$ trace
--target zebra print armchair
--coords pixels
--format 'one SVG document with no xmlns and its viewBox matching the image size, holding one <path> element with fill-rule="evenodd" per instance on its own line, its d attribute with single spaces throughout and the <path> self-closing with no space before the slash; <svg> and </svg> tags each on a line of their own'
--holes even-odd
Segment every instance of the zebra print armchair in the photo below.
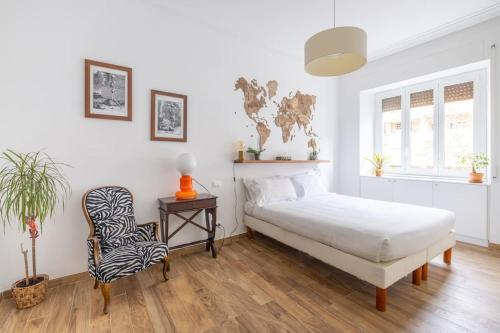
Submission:
<svg viewBox="0 0 500 333">
<path fill-rule="evenodd" d="M 126 188 L 115 186 L 109 186 L 93 189 L 84 194 L 82 201 L 82 208 L 90 228 L 90 234 L 87 240 L 88 252 L 88 272 L 95 280 L 95 290 L 100 285 L 104 300 L 104 313 L 107 314 L 110 301 L 110 283 L 117 279 L 137 273 L 156 263 L 163 262 L 163 279 L 168 280 L 167 271 L 169 267 L 169 250 L 167 245 L 159 240 L 159 222 L 154 222 L 138 225 L 135 222 L 133 207 L 133 196 Z"/>
</svg>

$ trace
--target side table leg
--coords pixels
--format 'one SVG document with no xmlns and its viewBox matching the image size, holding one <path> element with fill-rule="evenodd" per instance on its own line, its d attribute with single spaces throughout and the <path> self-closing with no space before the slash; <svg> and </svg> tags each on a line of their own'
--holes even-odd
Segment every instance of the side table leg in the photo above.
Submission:
<svg viewBox="0 0 500 333">
<path fill-rule="evenodd" d="M 210 211 L 212 219 L 212 226 L 210 236 L 209 234 L 211 253 L 212 251 L 212 257 L 215 258 L 217 257 L 217 252 L 215 246 L 215 242 L 214 242 L 216 227 L 217 223 L 216 208 L 214 208 L 210 210 Z"/>
<path fill-rule="evenodd" d="M 207 230 L 212 230 L 211 226 L 210 225 L 210 221 L 209 210 L 207 209 L 205 209 L 205 218 L 206 226 Z M 206 244 L 206 251 L 209 251 L 211 247 L 210 236 L 211 232 L 208 233 L 208 238 Z"/>
<path fill-rule="evenodd" d="M 165 214 L 164 221 L 164 230 L 165 228 L 164 235 L 164 241 L 168 247 L 169 235 L 169 214 L 167 213 L 163 213 Z"/>
<path fill-rule="evenodd" d="M 165 234 L 164 230 L 165 226 L 165 220 L 164 218 L 165 214 L 164 212 L 160 210 L 160 225 L 161 241 L 164 242 L 165 242 Z"/>
</svg>

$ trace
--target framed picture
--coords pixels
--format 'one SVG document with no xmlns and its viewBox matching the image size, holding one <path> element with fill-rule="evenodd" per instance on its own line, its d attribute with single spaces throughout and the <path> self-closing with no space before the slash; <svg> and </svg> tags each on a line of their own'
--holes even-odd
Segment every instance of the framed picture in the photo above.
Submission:
<svg viewBox="0 0 500 333">
<path fill-rule="evenodd" d="M 187 142 L 187 96 L 178 94 L 152 90 L 151 93 L 151 141 L 168 141 Z"/>
<path fill-rule="evenodd" d="M 92 118 L 132 121 L 132 69 L 130 68 L 85 59 L 85 117 Z"/>
</svg>

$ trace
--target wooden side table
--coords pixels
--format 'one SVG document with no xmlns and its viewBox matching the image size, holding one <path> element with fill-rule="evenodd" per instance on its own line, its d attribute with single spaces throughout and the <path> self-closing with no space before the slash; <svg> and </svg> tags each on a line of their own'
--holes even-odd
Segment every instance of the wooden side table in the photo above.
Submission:
<svg viewBox="0 0 500 333">
<path fill-rule="evenodd" d="M 170 247 L 171 250 L 202 243 L 206 243 L 206 251 L 211 250 L 213 259 L 217 257 L 214 240 L 217 221 L 216 213 L 217 205 L 217 197 L 210 194 L 203 193 L 198 195 L 197 198 L 188 200 L 178 200 L 174 197 L 158 198 L 159 202 L 161 234 L 162 239 L 168 246 L 168 241 L 186 225 L 191 224 L 207 232 L 208 238 L 190 243 L 182 244 Z M 176 230 L 169 234 L 169 218 L 170 214 L 176 216 L 184 221 Z M 199 225 L 192 220 L 204 211 L 206 226 Z M 187 212 L 193 212 L 187 217 L 180 214 Z"/>
</svg>

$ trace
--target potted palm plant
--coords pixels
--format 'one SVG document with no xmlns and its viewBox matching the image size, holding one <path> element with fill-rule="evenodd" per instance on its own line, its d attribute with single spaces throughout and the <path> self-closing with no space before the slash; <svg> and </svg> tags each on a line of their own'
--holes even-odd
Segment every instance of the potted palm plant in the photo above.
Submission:
<svg viewBox="0 0 500 333">
<path fill-rule="evenodd" d="M 372 165 L 373 169 L 372 171 L 375 176 L 379 177 L 383 175 L 384 171 L 383 169 L 386 164 L 390 161 L 390 157 L 389 156 L 385 156 L 381 154 L 377 153 L 376 153 L 371 157 L 365 157 L 365 160 L 369 161 Z"/>
<path fill-rule="evenodd" d="M 467 154 L 465 155 L 460 155 L 458 159 L 459 164 L 463 166 L 471 167 L 471 171 L 469 174 L 469 183 L 482 183 L 483 181 L 484 174 L 476 171 L 487 168 L 489 164 L 489 159 L 486 155 L 482 154 Z"/>
<path fill-rule="evenodd" d="M 53 216 L 59 203 L 64 206 L 64 201 L 70 196 L 70 185 L 60 170 L 64 164 L 55 162 L 51 157 L 42 152 L 18 153 L 8 149 L 1 158 L 4 162 L 0 170 L 0 214 L 4 227 L 13 220 L 17 221 L 24 232 L 28 231 L 31 239 L 32 277 L 29 276 L 28 269 L 27 251 L 21 248 L 25 264 L 25 277 L 12 285 L 12 293 L 18 308 L 26 308 L 36 305 L 44 300 L 49 278 L 47 274 L 38 274 L 36 262 L 36 240 L 39 236 L 38 224 L 42 230 L 44 221 L 49 217 Z"/>
</svg>

